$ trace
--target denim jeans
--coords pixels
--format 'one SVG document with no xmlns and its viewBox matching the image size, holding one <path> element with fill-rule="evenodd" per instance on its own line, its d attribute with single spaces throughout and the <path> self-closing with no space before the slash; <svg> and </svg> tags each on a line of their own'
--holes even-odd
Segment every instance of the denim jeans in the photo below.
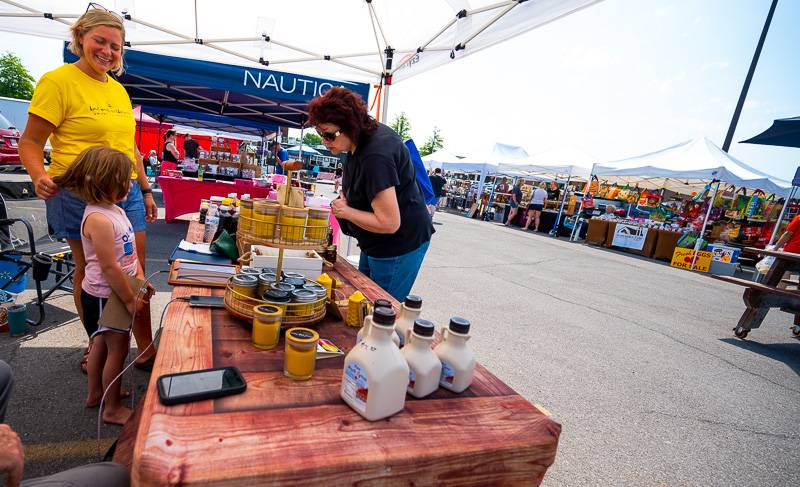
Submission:
<svg viewBox="0 0 800 487">
<path fill-rule="evenodd" d="M 360 256 L 359 271 L 369 277 L 389 294 L 399 301 L 404 301 L 412 288 L 430 242 L 427 241 L 415 250 L 399 256 L 384 258 L 371 257 L 362 251 Z"/>
</svg>

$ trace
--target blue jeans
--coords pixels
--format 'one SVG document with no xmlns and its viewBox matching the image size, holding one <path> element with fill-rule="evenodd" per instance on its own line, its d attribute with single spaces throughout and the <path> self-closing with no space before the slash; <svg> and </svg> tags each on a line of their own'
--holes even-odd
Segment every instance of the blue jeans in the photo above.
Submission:
<svg viewBox="0 0 800 487">
<path fill-rule="evenodd" d="M 70 240 L 82 240 L 81 225 L 86 203 L 72 192 L 62 188 L 54 197 L 45 201 L 48 224 L 52 227 L 56 238 L 64 238 Z M 138 181 L 132 180 L 131 188 L 126 199 L 118 204 L 125 212 L 132 224 L 134 232 L 145 231 L 145 214 L 143 198 Z"/>
<path fill-rule="evenodd" d="M 369 277 L 389 294 L 399 301 L 404 301 L 413 286 L 430 242 L 427 241 L 415 250 L 400 256 L 383 258 L 371 257 L 362 251 L 360 256 L 359 271 Z"/>
</svg>

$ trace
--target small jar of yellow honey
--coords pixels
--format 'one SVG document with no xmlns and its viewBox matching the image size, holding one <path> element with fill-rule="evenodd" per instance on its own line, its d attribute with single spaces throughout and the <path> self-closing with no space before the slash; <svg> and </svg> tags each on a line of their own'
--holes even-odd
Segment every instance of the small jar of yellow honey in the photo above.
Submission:
<svg viewBox="0 0 800 487">
<path fill-rule="evenodd" d="M 273 349 L 277 346 L 280 336 L 281 321 L 283 313 L 281 309 L 275 306 L 267 305 L 260 305 L 253 308 L 254 315 L 252 333 L 252 343 L 257 348 L 265 350 Z"/>
<path fill-rule="evenodd" d="M 309 208 L 306 235 L 307 239 L 322 243 L 326 238 L 329 225 L 330 210 L 326 208 Z"/>
<path fill-rule="evenodd" d="M 303 240 L 308 212 L 308 208 L 295 208 L 282 206 L 280 216 L 280 237 L 283 242 L 299 242 Z"/>
<path fill-rule="evenodd" d="M 319 299 L 315 291 L 303 289 L 297 289 L 291 292 L 291 295 L 293 303 L 290 307 L 293 315 L 300 317 L 309 317 L 314 314 L 314 302 Z"/>
<path fill-rule="evenodd" d="M 247 297 L 251 298 L 255 297 L 258 281 L 257 277 L 252 274 L 238 274 L 231 277 L 230 285 L 235 294 L 236 298 L 241 299 Z"/>
<path fill-rule="evenodd" d="M 280 210 L 280 205 L 275 201 L 263 199 L 258 199 L 253 201 L 253 227 L 251 231 L 256 237 L 270 240 L 274 238 L 275 228 Z"/>
<path fill-rule="evenodd" d="M 247 233 L 251 232 L 253 217 L 253 200 L 249 199 L 240 199 L 239 209 L 240 213 L 239 215 L 238 230 Z"/>
<path fill-rule="evenodd" d="M 285 339 L 285 356 L 284 375 L 295 380 L 306 380 L 312 377 L 314 371 L 316 359 L 316 350 L 319 339 L 318 333 L 308 328 L 297 327 L 286 330 Z"/>
</svg>

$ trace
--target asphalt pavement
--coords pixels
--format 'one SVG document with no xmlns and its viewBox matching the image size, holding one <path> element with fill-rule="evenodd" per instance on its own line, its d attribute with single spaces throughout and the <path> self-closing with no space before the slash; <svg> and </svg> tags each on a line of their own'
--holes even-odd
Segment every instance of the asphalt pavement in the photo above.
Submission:
<svg viewBox="0 0 800 487">
<path fill-rule="evenodd" d="M 795 485 L 800 477 L 800 341 L 789 333 L 790 315 L 775 311 L 744 341 L 735 338 L 731 330 L 743 310 L 742 288 L 645 259 L 449 214 L 437 213 L 435 234 L 413 292 L 424 296 L 424 316 L 442 325 L 454 314 L 473 321 L 471 345 L 481 363 L 533 403 L 543 406 L 563 428 L 556 461 L 545 477 L 543 486 L 742 486 Z M 0 357 L 14 367 L 17 384 L 6 421 L 22 436 L 27 456 L 26 477 L 41 475 L 95 460 L 112 442 L 120 427 L 102 425 L 97 443 L 96 410 L 84 409 L 85 379 L 77 367 L 86 340 L 69 295 L 61 291 L 48 307 L 46 323 L 24 338 L 0 337 Z M 186 223 L 165 224 L 162 220 L 148 228 L 148 271 L 166 268 L 167 255 L 185 233 Z M 158 293 L 152 304 L 154 329 L 170 292 L 164 278 L 157 276 Z M 134 369 L 124 382 L 140 398 L 149 376 Z"/>
</svg>

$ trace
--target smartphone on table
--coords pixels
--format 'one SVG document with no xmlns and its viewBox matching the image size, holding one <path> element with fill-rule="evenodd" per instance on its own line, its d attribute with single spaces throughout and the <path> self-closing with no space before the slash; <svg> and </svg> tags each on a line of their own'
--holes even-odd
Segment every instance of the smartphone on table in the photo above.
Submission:
<svg viewBox="0 0 800 487">
<path fill-rule="evenodd" d="M 208 399 L 218 398 L 229 395 L 243 393 L 246 389 L 246 382 L 238 368 L 230 366 L 226 367 L 163 375 L 158 378 L 157 385 L 160 402 L 165 405 L 172 405 Z"/>
<path fill-rule="evenodd" d="M 221 296 L 193 295 L 189 296 L 189 307 L 202 307 L 221 308 L 225 307 L 224 300 L 225 299 Z"/>
</svg>

